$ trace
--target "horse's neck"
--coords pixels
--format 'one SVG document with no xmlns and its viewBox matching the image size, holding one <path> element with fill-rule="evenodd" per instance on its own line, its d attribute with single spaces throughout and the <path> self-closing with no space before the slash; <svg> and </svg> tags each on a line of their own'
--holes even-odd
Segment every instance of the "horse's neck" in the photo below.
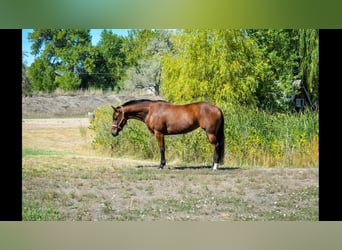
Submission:
<svg viewBox="0 0 342 250">
<path fill-rule="evenodd" d="M 141 103 L 143 104 L 130 105 L 124 108 L 124 111 L 126 114 L 127 119 L 134 119 L 139 120 L 144 122 L 147 114 L 148 114 L 149 110 L 149 104 L 147 103 Z"/>
</svg>

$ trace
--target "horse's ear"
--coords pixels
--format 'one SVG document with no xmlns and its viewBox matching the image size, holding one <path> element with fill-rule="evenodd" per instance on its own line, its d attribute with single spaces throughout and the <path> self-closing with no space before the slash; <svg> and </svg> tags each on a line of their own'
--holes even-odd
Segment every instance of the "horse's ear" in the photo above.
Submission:
<svg viewBox="0 0 342 250">
<path fill-rule="evenodd" d="M 112 105 L 110 106 L 113 108 L 114 112 L 119 112 L 120 114 L 121 110 L 119 108 L 121 107 L 115 107 Z"/>
</svg>

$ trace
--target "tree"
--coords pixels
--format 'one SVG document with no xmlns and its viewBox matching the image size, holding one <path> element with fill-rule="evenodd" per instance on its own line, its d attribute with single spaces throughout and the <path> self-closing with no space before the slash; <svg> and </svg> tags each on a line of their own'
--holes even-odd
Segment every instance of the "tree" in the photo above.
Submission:
<svg viewBox="0 0 342 250">
<path fill-rule="evenodd" d="M 299 44 L 300 66 L 300 71 L 299 76 L 302 78 L 303 86 L 307 92 L 309 100 L 311 101 L 313 106 L 318 106 L 319 74 L 319 34 L 318 30 L 314 29 L 299 29 Z"/>
<path fill-rule="evenodd" d="M 28 75 L 31 83 L 32 91 L 34 92 L 36 91 L 51 92 L 57 88 L 58 86 L 57 82 L 55 81 L 56 75 L 54 66 L 48 61 L 44 60 L 40 58 L 37 58 L 31 65 L 28 69 Z"/>
<path fill-rule="evenodd" d="M 157 34 L 154 30 L 146 29 L 133 29 L 128 32 L 128 35 L 124 40 L 123 52 L 126 56 L 126 65 L 129 67 L 136 66 L 138 63 L 139 59 L 143 58 L 144 56 L 144 50 L 146 47 L 151 38 L 156 36 Z"/>
<path fill-rule="evenodd" d="M 160 77 L 161 71 L 161 67 L 159 59 L 156 56 L 150 59 L 139 59 L 137 67 L 132 67 L 127 70 L 127 78 L 124 83 L 126 90 L 133 91 L 136 89 L 147 90 L 155 95 L 159 95 L 161 79 Z"/>
<path fill-rule="evenodd" d="M 171 49 L 171 36 L 169 32 L 164 30 L 155 30 L 150 36 L 146 36 L 147 41 L 142 39 L 138 36 L 141 43 L 137 43 L 136 48 L 141 48 L 140 58 L 137 58 L 137 61 L 127 71 L 127 77 L 124 83 L 126 90 L 143 89 L 147 90 L 151 92 L 156 95 L 160 94 L 161 77 L 162 65 L 162 58 L 164 54 L 168 53 Z M 133 51 L 137 51 L 134 48 Z"/>
<path fill-rule="evenodd" d="M 27 75 L 27 68 L 25 64 L 23 62 L 22 65 L 22 94 L 27 95 L 30 93 L 31 93 L 31 84 L 29 79 Z M 24 56 L 27 54 L 24 52 L 22 52 L 22 55 Z"/>
<path fill-rule="evenodd" d="M 245 35 L 241 30 L 223 30 L 217 29 L 211 30 L 198 29 L 194 30 L 187 30 L 176 35 L 173 41 L 175 49 L 163 58 L 162 87 L 162 93 L 166 99 L 176 102 L 188 102 L 204 100 L 210 101 L 217 104 L 229 103 L 255 106 L 258 102 L 255 93 L 262 78 L 263 78 L 264 70 L 267 65 L 262 59 L 262 55 L 254 40 Z"/>
<path fill-rule="evenodd" d="M 292 29 L 257 29 L 255 30 L 246 30 L 246 34 L 255 40 L 262 54 L 263 59 L 267 64 L 268 69 L 267 78 L 259 86 L 256 93 L 259 101 L 259 107 L 264 109 L 285 110 L 289 108 L 289 97 L 295 93 L 297 89 L 293 85 L 293 81 L 299 78 L 299 64 L 300 60 L 298 52 L 298 40 L 299 42 L 298 30 Z"/>
<path fill-rule="evenodd" d="M 273 97 L 272 106 L 278 106 L 278 108 L 289 108 L 288 97 L 299 91 L 300 88 L 296 88 L 293 84 L 293 80 L 300 79 L 308 97 L 314 103 L 318 103 L 318 72 L 319 68 L 318 51 L 318 30 L 312 29 L 270 29 L 266 30 L 248 30 L 246 31 L 249 36 L 256 40 L 263 55 L 269 66 L 272 73 L 269 83 L 273 90 Z M 267 91 L 263 89 L 259 89 L 257 93 L 260 100 L 269 100 L 269 98 L 264 98 Z M 261 107 L 269 107 L 268 102 L 261 102 Z"/>
<path fill-rule="evenodd" d="M 85 77 L 91 68 L 88 66 L 93 63 L 88 55 L 91 48 L 89 30 L 81 29 L 39 29 L 29 33 L 29 38 L 32 42 L 31 53 L 37 57 L 36 61 L 30 66 L 30 78 L 35 90 L 52 91 L 59 87 L 65 90 L 73 90 L 82 87 L 84 88 L 88 86 L 87 77 Z M 43 74 L 47 74 L 47 76 L 41 75 Z"/>
<path fill-rule="evenodd" d="M 99 43 L 96 47 L 96 55 L 94 61 L 95 69 L 94 67 L 93 80 L 95 78 L 96 86 L 105 89 L 109 88 L 112 89 L 118 89 L 122 88 L 119 85 L 125 71 L 125 55 L 123 51 L 123 44 L 124 38 L 114 34 L 110 31 L 104 30 L 101 34 L 101 39 Z"/>
</svg>

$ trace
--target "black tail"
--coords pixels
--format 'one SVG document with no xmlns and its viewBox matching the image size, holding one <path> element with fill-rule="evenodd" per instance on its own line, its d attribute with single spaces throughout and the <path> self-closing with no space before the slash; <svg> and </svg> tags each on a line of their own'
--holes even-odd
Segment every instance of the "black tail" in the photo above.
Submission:
<svg viewBox="0 0 342 250">
<path fill-rule="evenodd" d="M 224 163 L 225 149 L 225 143 L 224 126 L 224 117 L 222 111 L 221 112 L 221 123 L 217 133 L 217 139 L 219 147 L 219 159 L 218 159 L 220 164 L 222 164 Z"/>
</svg>

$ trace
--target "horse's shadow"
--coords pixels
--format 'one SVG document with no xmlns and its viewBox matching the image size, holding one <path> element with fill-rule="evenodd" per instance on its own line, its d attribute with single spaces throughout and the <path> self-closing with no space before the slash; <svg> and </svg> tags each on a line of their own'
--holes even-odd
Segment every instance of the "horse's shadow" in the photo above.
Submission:
<svg viewBox="0 0 342 250">
<path fill-rule="evenodd" d="M 165 169 L 172 170 L 193 170 L 200 169 L 198 170 L 212 169 L 212 166 L 210 165 L 205 165 L 197 166 L 199 165 L 195 165 L 193 166 L 166 166 Z M 241 169 L 238 167 L 230 167 L 222 166 L 217 168 L 217 171 L 228 171 Z M 137 168 L 149 168 L 154 167 L 152 168 L 157 168 L 157 166 L 143 165 L 138 165 Z"/>
<path fill-rule="evenodd" d="M 212 166 L 210 165 L 204 165 L 200 166 L 196 165 L 197 166 L 180 166 L 170 167 L 170 169 L 183 170 L 188 170 L 205 169 L 212 169 Z M 227 171 L 241 169 L 238 167 L 228 167 L 222 166 L 217 168 L 217 171 Z"/>
</svg>

